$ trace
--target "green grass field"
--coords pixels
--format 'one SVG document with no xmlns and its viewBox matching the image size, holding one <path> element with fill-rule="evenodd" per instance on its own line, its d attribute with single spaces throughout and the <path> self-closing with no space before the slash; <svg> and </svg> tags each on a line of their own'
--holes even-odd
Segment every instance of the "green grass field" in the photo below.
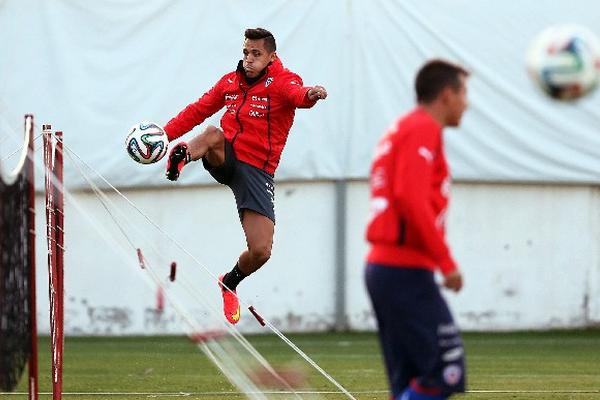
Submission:
<svg viewBox="0 0 600 400">
<path fill-rule="evenodd" d="M 117 400 L 186 398 L 191 399 L 243 399 L 203 354 L 187 339 L 180 337 L 110 337 L 77 338 L 66 339 L 64 366 L 64 399 L 96 400 L 103 399 Z M 578 331 L 528 332 L 522 333 L 464 333 L 467 353 L 469 392 L 456 399 L 600 399 L 600 330 Z M 330 334 L 289 335 L 297 345 L 359 399 L 376 399 L 387 400 L 386 383 L 376 335 L 367 333 L 345 334 Z M 287 346 L 274 336 L 251 336 L 249 341 L 270 360 L 286 358 L 289 353 Z M 40 393 L 50 392 L 48 337 L 40 339 Z M 24 379 L 17 390 L 20 394 L 0 394 L 1 399 L 25 399 L 26 383 Z M 332 386 L 316 378 L 312 384 L 315 390 L 332 390 Z M 344 399 L 341 394 L 322 394 L 323 399 Z M 47 393 L 40 399 L 51 399 Z"/>
</svg>

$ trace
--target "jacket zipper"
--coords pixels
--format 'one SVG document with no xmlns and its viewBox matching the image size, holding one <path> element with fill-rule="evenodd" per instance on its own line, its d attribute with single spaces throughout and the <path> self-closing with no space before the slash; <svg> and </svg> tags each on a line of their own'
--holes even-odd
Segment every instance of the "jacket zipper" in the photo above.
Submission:
<svg viewBox="0 0 600 400">
<path fill-rule="evenodd" d="M 406 237 L 406 222 L 404 218 L 400 218 L 399 225 L 398 245 L 402 245 L 405 243 Z"/>
<path fill-rule="evenodd" d="M 239 114 L 246 100 L 247 95 L 247 91 L 243 91 L 244 93 L 243 99 L 239 107 L 237 108 L 236 113 L 236 120 L 238 123 L 240 128 L 239 130 L 233 138 L 232 141 L 232 146 L 240 133 L 241 134 L 243 131 L 243 126 L 240 119 L 239 118 Z"/>
<path fill-rule="evenodd" d="M 267 95 L 267 116 L 266 114 L 267 120 L 267 132 L 268 144 L 269 146 L 267 156 L 263 166 L 263 170 L 265 170 L 268 164 L 272 151 L 271 137 L 270 124 L 270 96 Z"/>
</svg>

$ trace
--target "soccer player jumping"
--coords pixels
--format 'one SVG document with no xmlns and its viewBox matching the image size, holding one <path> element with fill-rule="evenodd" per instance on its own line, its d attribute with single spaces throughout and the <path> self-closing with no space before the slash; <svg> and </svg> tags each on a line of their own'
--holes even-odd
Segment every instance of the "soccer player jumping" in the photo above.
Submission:
<svg viewBox="0 0 600 400">
<path fill-rule="evenodd" d="M 418 106 L 412 111 L 398 119 L 378 143 L 371 169 L 370 183 L 371 189 L 370 219 L 367 228 L 366 236 L 370 244 L 365 275 L 367 287 L 377 319 L 380 339 L 393 400 L 441 400 L 465 389 L 465 368 L 463 343 L 448 307 L 434 279 L 434 271 L 439 270 L 444 277 L 444 286 L 458 292 L 462 286 L 462 276 L 445 241 L 445 223 L 449 192 L 450 177 L 445 157 L 442 130 L 446 126 L 457 127 L 467 106 L 466 83 L 468 72 L 460 66 L 441 60 L 433 60 L 426 63 L 417 74 L 415 85 Z"/>
<path fill-rule="evenodd" d="M 164 128 L 170 140 L 178 138 L 224 107 L 227 108 L 220 121 L 220 128 L 210 125 L 187 143 L 179 142 L 170 152 L 166 168 L 167 179 L 174 181 L 178 179 L 182 169 L 187 163 L 201 159 L 204 167 L 217 182 L 229 186 L 234 194 L 240 220 L 245 234 L 247 246 L 231 271 L 219 277 L 226 319 L 233 325 L 240 320 L 240 310 L 236 289 L 243 279 L 257 270 L 270 259 L 275 223 L 274 198 L 274 176 L 294 118 L 296 108 L 310 108 L 319 100 L 327 98 L 327 92 L 323 86 L 305 87 L 300 77 L 283 66 L 276 52 L 276 44 L 273 34 L 262 28 L 246 29 L 243 45 L 243 59 L 239 61 L 236 70 L 226 74 L 207 92 L 195 102 L 190 104 L 175 117 L 168 122 Z"/>
</svg>

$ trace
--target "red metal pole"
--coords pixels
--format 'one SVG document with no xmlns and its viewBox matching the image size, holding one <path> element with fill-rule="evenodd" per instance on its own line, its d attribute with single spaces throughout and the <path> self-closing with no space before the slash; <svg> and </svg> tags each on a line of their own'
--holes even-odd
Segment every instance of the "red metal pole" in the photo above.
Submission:
<svg viewBox="0 0 600 400">
<path fill-rule="evenodd" d="M 61 400 L 60 385 L 60 375 L 59 330 L 59 293 L 57 272 L 56 219 L 55 195 L 56 193 L 54 180 L 55 164 L 55 149 L 53 145 L 51 125 L 43 125 L 44 153 L 45 171 L 46 175 L 45 179 L 46 197 L 46 213 L 47 235 L 49 284 L 51 354 L 52 358 L 51 365 L 51 377 L 53 396 L 53 400 Z"/>
<path fill-rule="evenodd" d="M 57 304 L 57 346 L 56 350 L 57 354 L 57 374 L 56 391 L 59 395 L 54 395 L 54 400 L 60 400 L 62 395 L 63 365 L 64 341 L 64 203 L 63 180 L 63 134 L 61 130 L 54 133 L 57 141 L 56 148 L 54 169 L 55 183 L 54 181 L 55 199 L 54 209 L 55 211 L 55 242 L 56 256 L 55 260 L 56 266 L 57 294 L 56 292 Z"/>
<path fill-rule="evenodd" d="M 25 134 L 29 137 L 28 148 L 27 171 L 27 180 L 29 187 L 29 233 L 28 250 L 30 269 L 30 274 L 29 278 L 30 284 L 30 315 L 31 337 L 31 351 L 28 362 L 28 372 L 29 382 L 28 386 L 29 400 L 38 400 L 38 362 L 37 328 L 36 283 L 35 223 L 35 191 L 34 168 L 34 142 L 33 115 L 25 115 Z"/>
</svg>

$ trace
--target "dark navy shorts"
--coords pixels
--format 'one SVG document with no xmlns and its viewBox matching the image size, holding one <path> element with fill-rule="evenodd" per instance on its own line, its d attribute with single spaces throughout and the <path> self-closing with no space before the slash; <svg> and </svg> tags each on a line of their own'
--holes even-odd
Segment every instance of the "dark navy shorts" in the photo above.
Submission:
<svg viewBox="0 0 600 400">
<path fill-rule="evenodd" d="M 203 166 L 217 182 L 229 186 L 233 193 L 235 198 L 240 220 L 243 218 L 243 210 L 248 209 L 254 211 L 267 217 L 275 223 L 274 196 L 274 176 L 261 169 L 240 161 L 236 157 L 232 145 L 228 140 L 224 140 L 225 159 L 224 163 L 216 167 L 210 165 L 204 156 L 202 159 Z"/>
<path fill-rule="evenodd" d="M 434 279 L 434 272 L 420 268 L 400 268 L 374 264 L 367 264 L 365 275 L 367 289 L 372 302 L 378 324 L 380 340 L 390 386 L 394 398 L 398 397 L 409 385 L 415 390 L 447 397 L 454 393 L 465 391 L 465 364 L 463 344 L 458 329 Z"/>
</svg>

